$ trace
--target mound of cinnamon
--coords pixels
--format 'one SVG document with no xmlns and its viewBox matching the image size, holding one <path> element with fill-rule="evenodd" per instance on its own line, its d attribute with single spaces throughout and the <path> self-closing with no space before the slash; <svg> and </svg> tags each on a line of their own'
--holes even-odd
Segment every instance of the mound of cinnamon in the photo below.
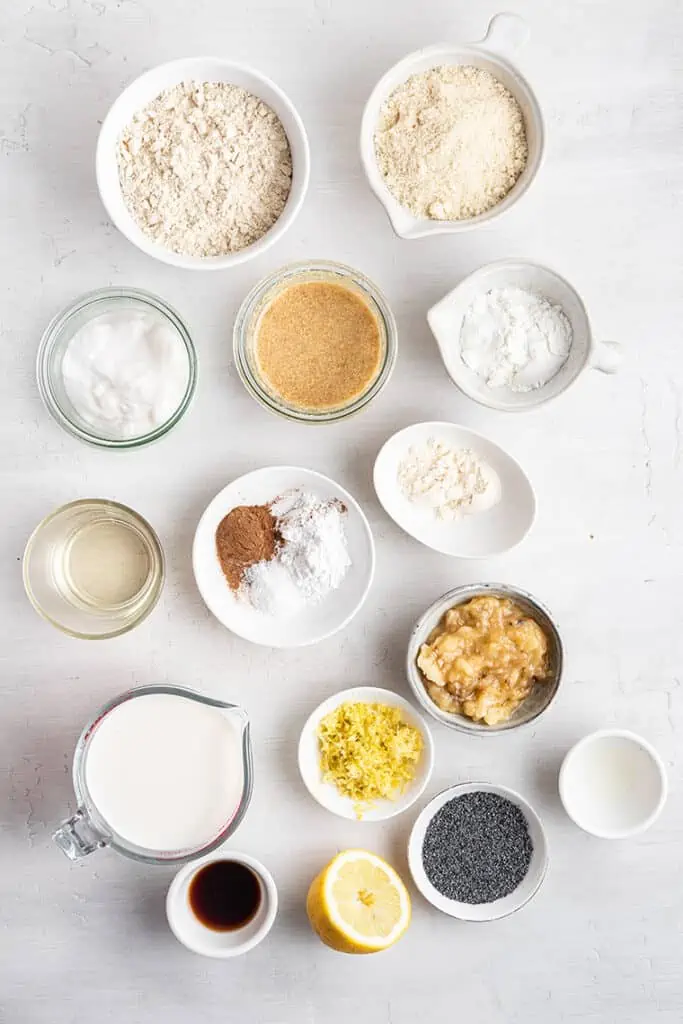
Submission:
<svg viewBox="0 0 683 1024">
<path fill-rule="evenodd" d="M 216 547 L 220 564 L 229 585 L 233 590 L 237 590 L 240 586 L 244 572 L 251 566 L 262 561 L 269 561 L 275 556 L 281 540 L 277 526 L 277 522 L 268 505 L 255 505 L 253 506 L 239 506 L 231 510 L 220 523 L 216 532 Z"/>
</svg>

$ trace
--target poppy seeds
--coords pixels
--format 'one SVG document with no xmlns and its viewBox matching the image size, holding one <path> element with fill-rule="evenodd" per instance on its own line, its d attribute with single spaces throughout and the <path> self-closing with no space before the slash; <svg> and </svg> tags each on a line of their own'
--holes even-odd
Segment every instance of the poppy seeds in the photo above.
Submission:
<svg viewBox="0 0 683 1024">
<path fill-rule="evenodd" d="M 529 869 L 533 852 L 533 846 L 525 816 L 515 804 L 494 792 L 476 791 L 452 799 L 442 806 L 429 823 L 425 835 L 422 854 L 423 866 L 428 879 L 440 894 L 451 900 L 469 904 L 489 903 L 511 894 L 524 879 Z"/>
</svg>

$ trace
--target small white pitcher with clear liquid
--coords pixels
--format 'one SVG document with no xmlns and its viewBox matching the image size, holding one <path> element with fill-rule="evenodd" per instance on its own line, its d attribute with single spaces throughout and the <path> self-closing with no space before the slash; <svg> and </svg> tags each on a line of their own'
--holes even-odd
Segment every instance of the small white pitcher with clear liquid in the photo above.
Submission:
<svg viewBox="0 0 683 1024">
<path fill-rule="evenodd" d="M 55 831 L 53 838 L 68 858 L 76 860 L 105 845 L 130 858 L 147 863 L 182 863 L 211 852 L 233 834 L 247 811 L 253 787 L 252 751 L 248 716 L 243 709 L 184 688 L 159 685 L 132 689 L 106 704 L 82 732 L 73 757 L 73 782 L 79 809 Z"/>
</svg>

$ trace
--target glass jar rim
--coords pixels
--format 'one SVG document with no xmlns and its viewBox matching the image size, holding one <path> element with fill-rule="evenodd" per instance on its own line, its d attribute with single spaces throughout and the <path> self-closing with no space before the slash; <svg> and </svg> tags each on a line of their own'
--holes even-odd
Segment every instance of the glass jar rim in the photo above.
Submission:
<svg viewBox="0 0 683 1024">
<path fill-rule="evenodd" d="M 307 424 L 322 424 L 339 422 L 361 411 L 380 393 L 388 382 L 394 369 L 398 350 L 398 333 L 394 315 L 385 296 L 375 283 L 362 272 L 346 264 L 330 260 L 304 260 L 287 264 L 260 280 L 250 291 L 241 304 L 236 317 L 233 332 L 233 352 L 235 364 L 242 383 L 249 394 L 271 412 L 290 420 Z M 308 411 L 281 403 L 264 389 L 252 370 L 246 353 L 247 331 L 252 322 L 257 303 L 272 287 L 306 273 L 317 271 L 352 279 L 373 303 L 374 311 L 380 318 L 386 338 L 384 357 L 377 376 L 363 393 L 346 405 L 320 412 Z"/>
<path fill-rule="evenodd" d="M 71 435 L 92 446 L 113 451 L 121 450 L 128 451 L 143 447 L 165 436 L 182 418 L 192 402 L 196 389 L 198 370 L 198 361 L 195 347 L 187 327 L 175 309 L 158 296 L 145 290 L 129 287 L 113 286 L 94 290 L 83 294 L 55 315 L 45 328 L 39 344 L 36 360 L 36 375 L 39 392 L 46 408 L 56 422 Z M 52 351 L 62 338 L 70 319 L 91 306 L 110 300 L 114 303 L 122 302 L 131 299 L 156 311 L 171 324 L 183 344 L 188 359 L 188 381 L 182 400 L 171 417 L 155 429 L 137 437 L 121 439 L 105 438 L 75 423 L 58 402 L 51 381 L 49 362 Z"/>
</svg>

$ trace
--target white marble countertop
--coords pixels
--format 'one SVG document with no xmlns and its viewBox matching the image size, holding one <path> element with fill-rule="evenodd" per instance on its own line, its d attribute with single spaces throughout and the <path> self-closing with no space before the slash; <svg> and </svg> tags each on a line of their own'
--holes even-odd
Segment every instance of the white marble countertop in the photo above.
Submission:
<svg viewBox="0 0 683 1024">
<path fill-rule="evenodd" d="M 680 869 L 683 838 L 679 777 L 683 721 L 681 598 L 683 527 L 681 284 L 683 268 L 683 25 L 679 0 L 580 0 L 564 4 L 517 0 L 533 34 L 519 61 L 547 112 L 549 141 L 546 165 L 528 197 L 498 224 L 470 234 L 411 242 L 398 241 L 361 175 L 356 145 L 361 107 L 377 77 L 406 51 L 447 38 L 478 39 L 495 7 L 450 0 L 373 4 L 356 0 L 194 0 L 17 0 L 3 5 L 0 116 L 2 266 L 0 420 L 2 686 L 0 898 L 0 1017 L 5 1024 L 75 1024 L 86 1019 L 131 1024 L 323 1024 L 411 1024 L 418 1018 L 506 1024 L 679 1022 L 683 1014 Z M 479 579 L 512 581 L 534 592 L 556 612 L 569 653 L 566 678 L 556 707 L 533 730 L 483 741 L 434 728 L 438 760 L 428 795 L 455 781 L 476 778 L 505 782 L 521 790 L 543 815 L 551 843 L 551 873 L 537 898 L 517 917 L 481 927 L 456 924 L 415 897 L 412 929 L 396 948 L 382 957 L 344 958 L 321 947 L 308 929 L 303 906 L 308 881 L 338 848 L 360 844 L 388 856 L 403 873 L 412 813 L 378 826 L 335 819 L 313 803 L 298 780 L 294 745 L 304 717 L 320 699 L 349 684 L 376 683 L 408 693 L 402 667 L 409 626 L 426 605 L 452 585 Z M 269 864 L 281 890 L 281 914 L 266 944 L 237 962 L 208 962 L 179 947 L 165 925 L 163 899 L 172 871 L 137 866 L 105 851 L 71 865 L 50 842 L 51 829 L 70 809 L 69 759 L 81 725 L 102 702 L 128 686 L 164 680 L 198 687 L 244 704 L 253 718 L 257 778 L 253 805 L 234 843 Z M 297 103 L 311 136 L 313 167 L 310 194 L 294 229 L 268 254 L 228 274 L 191 274 L 159 265 L 137 251 L 108 222 L 96 192 L 92 161 L 99 120 L 123 86 L 144 69 L 169 58 L 213 51 L 250 63 L 277 80 Z M 252 646 L 227 633 L 205 610 L 192 580 L 189 545 L 199 513 L 222 484 L 251 467 L 299 462 L 337 478 L 365 507 L 377 541 L 378 571 L 368 603 L 347 630 L 316 647 L 285 653 Z M 248 287 L 281 263 L 304 257 L 329 257 L 355 264 L 383 287 L 399 319 L 400 355 L 393 382 L 364 415 L 338 426 L 311 429 L 273 419 L 245 394 L 231 362 L 231 320 Z M 41 405 L 34 378 L 35 347 L 49 318 L 80 292 L 126 282 L 169 298 L 190 324 L 198 348 L 201 378 L 194 409 L 176 433 L 150 450 L 119 456 L 87 449 L 58 429 Z M 570 393 L 537 412 L 512 418 L 476 407 L 453 390 L 423 317 L 427 307 L 463 275 L 486 261 L 515 254 L 557 266 L 585 296 L 597 335 L 625 343 L 627 363 L 615 378 L 588 373 Z M 503 440 L 535 480 L 541 508 L 535 531 L 518 550 L 491 562 L 464 564 L 433 554 L 397 530 L 377 504 L 370 478 L 375 452 L 391 431 L 420 419 L 454 419 Z M 22 591 L 20 560 L 27 535 L 40 518 L 66 500 L 103 495 L 131 504 L 156 525 L 168 555 L 168 582 L 159 608 L 139 629 L 119 640 L 93 644 L 65 638 L 34 615 Z M 563 816 L 556 789 L 558 763 L 570 743 L 591 729 L 615 723 L 637 729 L 657 745 L 670 769 L 672 795 L 659 824 L 638 840 L 612 844 L 590 839 Z"/>
</svg>

